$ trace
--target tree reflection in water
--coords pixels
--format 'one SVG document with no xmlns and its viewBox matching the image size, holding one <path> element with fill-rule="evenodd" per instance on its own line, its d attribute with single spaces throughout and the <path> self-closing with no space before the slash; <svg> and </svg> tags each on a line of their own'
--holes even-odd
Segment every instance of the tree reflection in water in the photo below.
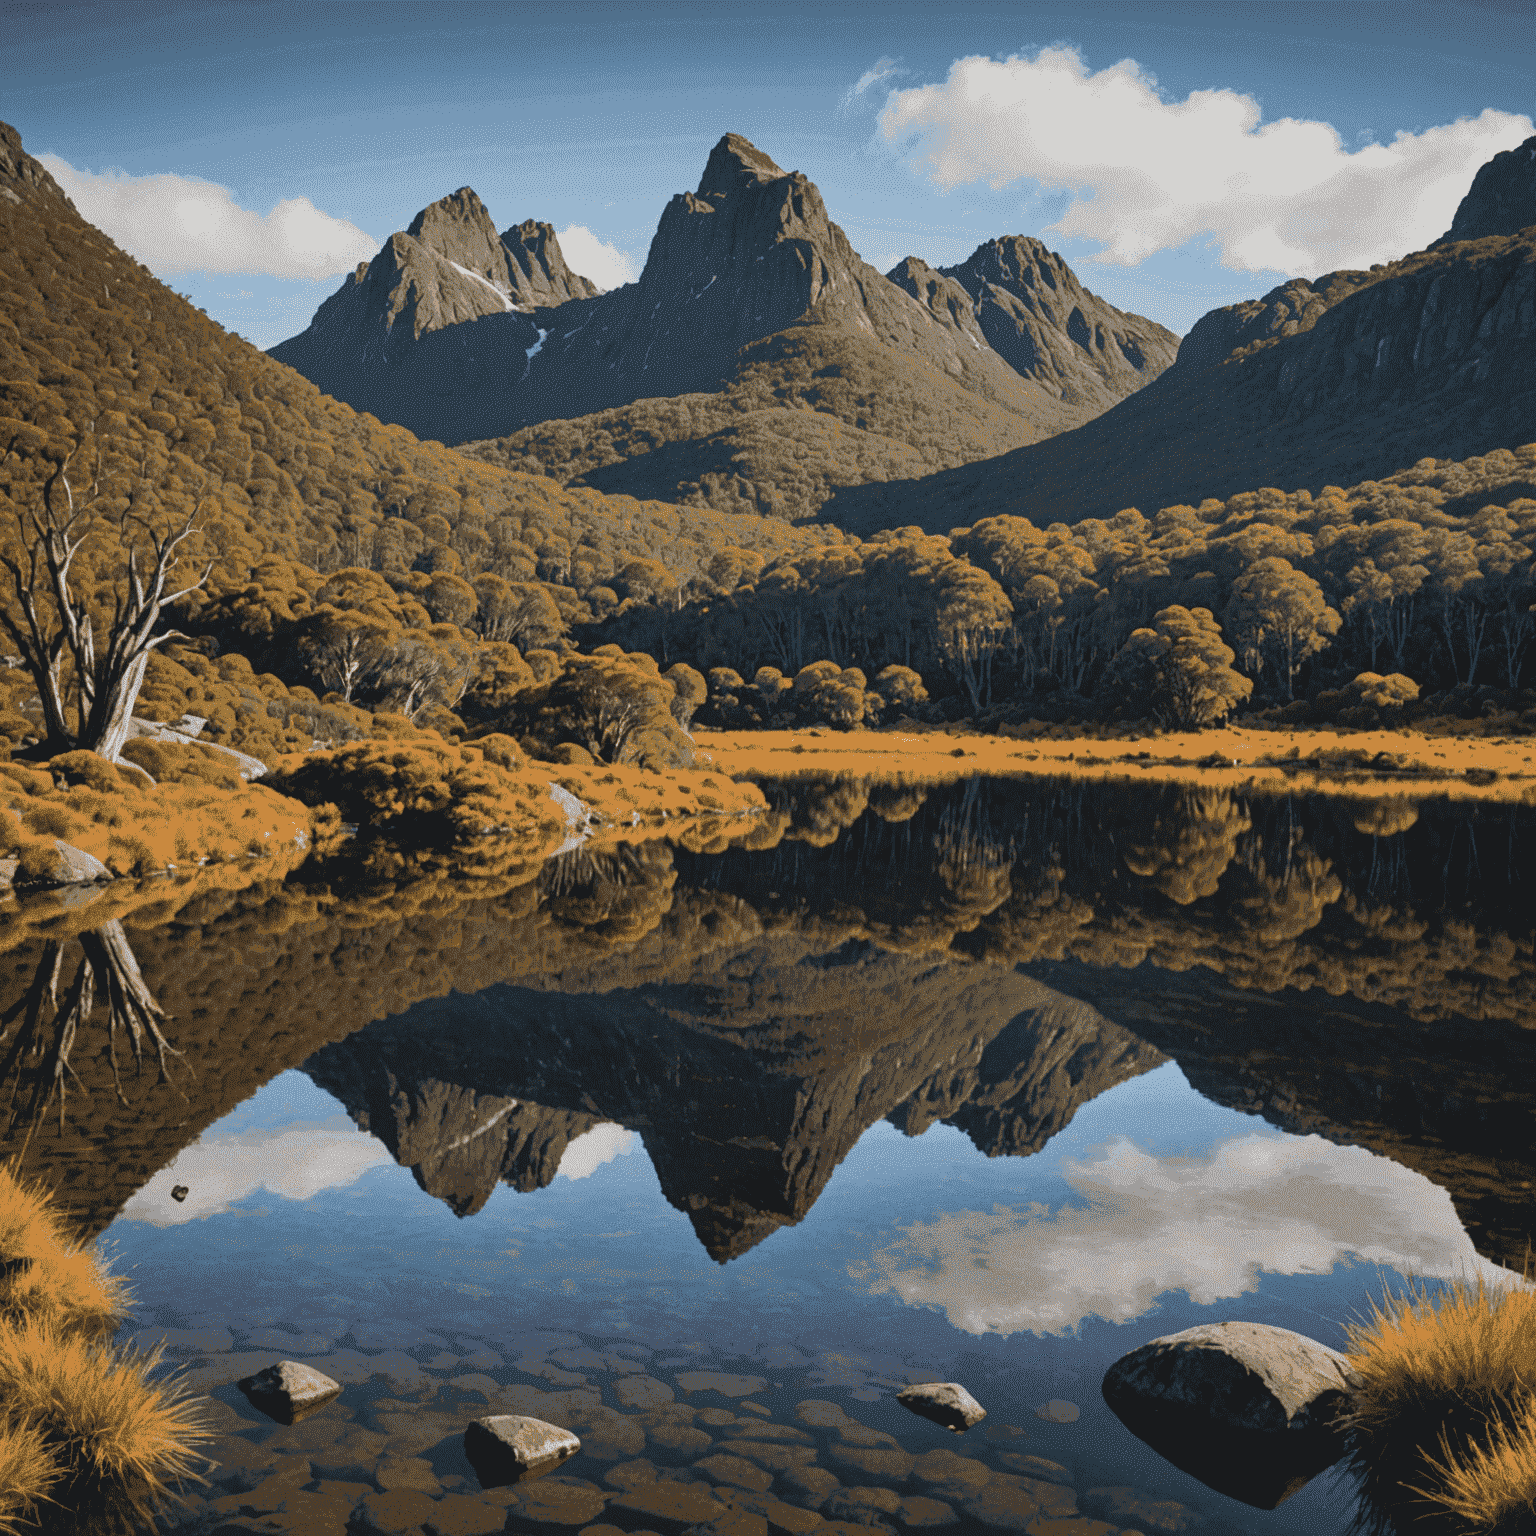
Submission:
<svg viewBox="0 0 1536 1536">
<path fill-rule="evenodd" d="M 68 1078 L 80 1081 L 71 1061 L 81 1029 L 95 1013 L 99 996 L 107 1011 L 107 1054 L 118 1101 L 126 1107 L 116 1047 L 120 1032 L 127 1034 L 138 1071 L 142 1069 L 146 1039 L 156 1050 L 161 1082 L 169 1081 L 167 1057 L 179 1055 L 160 1027 L 168 1018 L 147 987 L 121 921 L 115 919 L 77 935 L 82 957 L 61 1002 L 59 994 L 69 940 L 46 940 L 32 981 L 21 998 L 0 1016 L 0 1045 L 10 1046 L 0 1061 L 0 1083 L 10 1084 L 10 1125 L 37 1119 L 57 1093 L 61 1130 L 64 1122 Z"/>
<path fill-rule="evenodd" d="M 1520 874 L 1536 852 L 1536 814 L 1529 807 L 1254 797 L 1190 786 L 977 779 L 940 787 L 842 777 L 767 784 L 769 813 L 741 825 L 724 853 L 656 840 L 574 850 L 541 866 L 504 860 L 465 871 L 433 859 L 308 867 L 258 888 L 177 895 L 167 881 L 110 924 L 92 914 L 18 902 L 0 940 L 0 1051 L 16 1116 L 37 1115 L 77 1072 L 88 1094 L 57 1135 L 32 1139 L 30 1157 L 98 1225 L 176 1151 L 274 1075 L 343 1040 L 333 1079 L 400 1157 L 457 1209 L 475 1209 L 498 1178 L 528 1189 L 547 1181 L 580 1115 L 682 1127 L 678 1097 L 692 1081 L 734 1084 L 735 1110 L 701 1087 L 695 1132 L 673 1149 L 677 1189 L 731 1250 L 767 1216 L 795 1220 L 858 1128 L 883 1115 L 916 1130 L 940 1117 L 975 1133 L 989 1151 L 1021 1154 L 1124 1071 L 1172 1055 L 1201 1092 L 1284 1125 L 1378 1148 L 1445 1183 L 1488 1252 L 1524 1244 L 1536 1102 L 1524 1088 L 1536 1014 L 1535 893 Z M 1001 1013 L 972 1041 L 981 992 L 1003 999 L 1020 978 L 1098 1019 L 1058 1061 L 1049 1030 L 1007 1028 Z M 489 1054 L 469 1021 L 507 987 L 561 1028 L 519 1027 Z M 113 1049 L 121 1032 L 141 1062 L 153 1046 L 163 1071 L 126 1106 Z M 417 1059 L 406 1047 L 430 1014 L 433 1029 L 463 1018 L 458 1061 Z M 685 1179 L 706 1140 L 750 1140 L 701 1185 Z M 430 1131 L 437 1118 L 467 1136 L 512 1098 L 520 1107 L 450 1157 Z M 961 1047 L 986 1055 L 976 1081 L 925 1075 Z M 166 1085 L 168 1015 L 196 1088 Z M 612 1031 L 625 1082 L 600 1080 L 598 1041 Z M 829 1116 L 814 1138 L 792 1109 L 801 1093 Z M 106 1051 L 81 1049 L 104 1005 Z M 1096 1030 L 1096 1078 L 1075 1054 Z M 756 1189 L 737 1221 L 733 1185 Z M 784 1182 L 794 1145 L 805 1171 Z"/>
</svg>

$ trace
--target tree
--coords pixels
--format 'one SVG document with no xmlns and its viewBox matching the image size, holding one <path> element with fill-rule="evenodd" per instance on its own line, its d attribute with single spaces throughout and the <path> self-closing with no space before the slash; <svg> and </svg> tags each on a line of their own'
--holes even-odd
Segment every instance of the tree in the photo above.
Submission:
<svg viewBox="0 0 1536 1536">
<path fill-rule="evenodd" d="M 39 690 L 49 754 L 86 749 L 118 762 L 151 653 L 179 631 L 156 632 L 163 610 L 205 586 L 212 566 L 185 587 L 167 592 L 183 544 L 195 531 L 202 500 L 182 515 L 158 516 L 160 497 L 147 481 L 142 462 L 136 479 L 110 467 L 98 447 L 89 487 L 78 502 L 68 472 L 82 445 L 78 439 L 67 453 L 47 460 L 54 465 L 35 501 L 25 510 L 12 503 L 16 540 L 0 557 L 11 582 L 0 610 L 0 620 Z M 76 563 L 86 542 L 105 532 L 116 536 L 123 564 L 103 588 L 87 591 L 76 585 Z M 0 463 L 15 453 L 23 434 L 13 432 Z M 77 724 L 67 722 L 72 701 Z"/>
<path fill-rule="evenodd" d="M 1324 648 L 1340 627 L 1339 615 L 1328 605 L 1317 582 L 1282 557 L 1266 557 L 1255 562 L 1236 579 L 1224 616 L 1229 627 L 1241 638 L 1246 663 L 1256 672 L 1261 671 L 1267 653 L 1276 652 L 1284 675 L 1287 699 L 1294 699 L 1294 677 L 1302 661 Z"/>
<path fill-rule="evenodd" d="M 509 581 L 489 573 L 479 577 L 472 586 L 478 602 L 478 628 L 484 639 L 512 643 L 523 651 L 547 647 L 564 633 L 565 627 L 558 609 L 546 589 L 536 582 Z"/>
<path fill-rule="evenodd" d="M 1115 658 L 1105 679 L 1109 687 L 1146 706 L 1161 723 L 1182 729 L 1199 729 L 1224 719 L 1234 706 L 1250 695 L 1254 684 L 1231 667 L 1236 655 L 1225 642 L 1210 610 L 1202 608 L 1188 609 L 1175 604 L 1156 614 L 1151 628 L 1135 629 Z"/>
<path fill-rule="evenodd" d="M 685 663 L 679 662 L 670 667 L 662 676 L 673 685 L 674 695 L 671 705 L 671 713 L 682 731 L 688 730 L 695 712 L 704 703 L 709 691 L 704 675 Z"/>
</svg>

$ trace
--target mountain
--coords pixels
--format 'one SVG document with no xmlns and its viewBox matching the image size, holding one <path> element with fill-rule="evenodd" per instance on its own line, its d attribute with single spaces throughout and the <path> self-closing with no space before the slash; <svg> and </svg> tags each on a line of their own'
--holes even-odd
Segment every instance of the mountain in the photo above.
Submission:
<svg viewBox="0 0 1536 1536">
<path fill-rule="evenodd" d="M 302 562 L 314 571 L 362 564 L 403 575 L 413 564 L 521 580 L 549 574 L 555 601 L 580 619 L 573 566 L 590 590 L 635 558 L 661 559 L 681 581 L 700 571 L 724 545 L 760 550 L 766 558 L 813 541 L 781 520 L 635 503 L 475 461 L 358 413 L 280 362 L 219 326 L 86 222 L 10 126 L 0 126 L 0 423 L 15 452 L 0 465 L 0 496 L 35 497 L 56 456 L 97 428 L 169 487 L 209 486 L 214 591 L 242 590 L 259 575 L 269 589 L 291 588 L 283 563 Z M 359 289 L 396 308 L 396 322 L 380 346 L 400 346 L 420 328 L 425 342 L 475 329 L 442 320 L 455 310 L 494 307 L 479 323 L 534 324 L 526 313 L 503 304 L 592 303 L 590 285 L 567 270 L 549 225 L 524 224 L 497 236 L 473 194 L 465 192 L 433 205 L 332 302 L 345 313 L 348 291 Z M 0 519 L 0 540 L 14 535 Z"/>
<path fill-rule="evenodd" d="M 1133 505 L 1145 513 L 1267 485 L 1318 492 L 1325 484 L 1349 485 L 1392 473 L 1427 458 L 1463 459 L 1536 440 L 1536 373 L 1529 364 L 1536 320 L 1536 138 L 1485 165 L 1458 210 L 1451 231 L 1428 249 L 1371 269 L 1289 280 L 1259 299 L 1219 309 L 1203 317 L 1184 339 L 1172 368 L 1095 419 L 1049 440 L 937 475 L 838 491 L 822 515 L 853 533 L 916 523 L 933 532 L 1003 513 L 1027 517 L 1038 526 L 1106 517 Z"/>
<path fill-rule="evenodd" d="M 372 261 L 361 264 L 339 290 L 323 303 L 307 331 L 272 352 L 332 394 L 344 397 L 346 380 L 361 367 L 395 368 L 408 360 L 421 337 L 483 316 L 513 314 L 523 317 L 598 293 L 596 286 L 568 269 L 552 226 L 530 220 L 498 234 L 487 210 L 471 188 L 464 187 L 419 212 L 406 231 L 392 235 Z M 520 333 L 533 345 L 539 328 L 524 317 Z"/>
<path fill-rule="evenodd" d="M 1022 237 L 989 243 L 931 292 L 930 270 L 911 259 L 886 277 L 860 259 L 804 174 L 785 172 L 746 139 L 729 133 L 712 150 L 696 191 L 674 196 L 662 213 L 640 280 L 610 293 L 517 312 L 496 309 L 497 293 L 438 261 L 436 289 L 423 278 L 415 314 L 430 317 L 415 330 L 405 325 L 396 235 L 366 271 L 325 303 L 307 331 L 272 350 L 331 394 L 425 436 L 474 446 L 480 459 L 614 492 L 799 518 L 810 516 L 836 486 L 930 472 L 1066 430 L 1149 381 L 1173 359 L 1177 338 L 1154 323 L 1115 310 L 1082 289 L 1060 258 Z"/>
<path fill-rule="evenodd" d="M 418 1183 L 463 1216 L 481 1208 L 500 1180 L 527 1191 L 553 1179 L 568 1139 L 604 1119 L 639 1131 L 668 1202 L 687 1215 L 710 1256 L 723 1263 L 805 1217 L 858 1137 L 883 1116 L 912 1136 L 941 1120 L 957 1125 L 988 1155 L 1028 1155 L 1069 1123 L 1078 1107 L 1115 1084 L 1159 1065 L 1163 1057 L 1097 1014 L 1009 970 L 884 953 L 857 939 L 827 950 L 808 936 L 780 935 L 682 961 L 675 981 L 613 987 L 612 964 L 571 968 L 538 984 L 428 1001 L 319 1050 L 302 1068 L 415 1173 Z"/>
<path fill-rule="evenodd" d="M 1450 229 L 1435 245 L 1507 235 L 1536 225 L 1536 135 L 1514 149 L 1497 154 L 1479 170 L 1469 192 L 1458 207 Z"/>
</svg>

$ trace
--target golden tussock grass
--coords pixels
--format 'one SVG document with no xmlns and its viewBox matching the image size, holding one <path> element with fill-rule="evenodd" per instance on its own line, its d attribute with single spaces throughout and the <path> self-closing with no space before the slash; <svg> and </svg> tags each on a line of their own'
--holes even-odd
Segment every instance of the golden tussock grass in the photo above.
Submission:
<svg viewBox="0 0 1536 1536">
<path fill-rule="evenodd" d="M 1356 1383 L 1348 1423 L 1350 1464 L 1361 1485 L 1360 1527 L 1373 1532 L 1490 1533 L 1536 1529 L 1536 1291 L 1527 1285 L 1495 1288 L 1480 1278 L 1475 1283 L 1457 1282 L 1434 1294 L 1422 1286 L 1373 1308 L 1370 1320 L 1350 1327 L 1349 1359 Z"/>
<path fill-rule="evenodd" d="M 104 1532 L 130 1528 L 148 1515 L 176 1483 L 195 1474 L 199 1445 L 209 1438 L 185 1385 L 160 1376 L 160 1353 L 126 1353 L 105 1343 L 126 1316 L 128 1298 L 122 1281 L 106 1272 L 90 1249 L 73 1238 L 41 1189 L 20 1183 L 8 1168 L 0 1167 L 0 1536 L 26 1527 L 46 1500 L 49 1528 Z"/>
<path fill-rule="evenodd" d="M 49 1493 L 62 1475 L 62 1470 L 53 1459 L 43 1435 L 32 1425 L 0 1421 L 0 1536 L 12 1536 L 34 1525 L 39 1506 L 48 1501 Z"/>
<path fill-rule="evenodd" d="M 700 762 L 730 775 L 777 779 L 836 773 L 937 784 L 979 774 L 1021 777 L 1056 776 L 1117 781 L 1187 783 L 1269 794 L 1309 793 L 1357 798 L 1385 792 L 1409 802 L 1432 798 L 1518 803 L 1536 798 L 1536 742 L 1529 740 L 1430 738 L 1418 733 L 1232 728 L 1144 735 L 1106 726 L 1103 736 L 1064 726 L 1040 727 L 1036 733 L 1025 727 L 1002 727 L 996 735 L 921 731 L 694 731 Z M 1390 768 L 1372 766 L 1379 753 L 1395 760 Z"/>
</svg>

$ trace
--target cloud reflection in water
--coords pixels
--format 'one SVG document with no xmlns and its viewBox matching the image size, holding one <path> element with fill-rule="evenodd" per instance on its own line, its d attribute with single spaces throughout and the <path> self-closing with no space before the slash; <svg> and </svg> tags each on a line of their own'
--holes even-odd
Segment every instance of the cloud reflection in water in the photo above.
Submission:
<svg viewBox="0 0 1536 1536">
<path fill-rule="evenodd" d="M 372 1136 L 358 1129 L 344 1113 L 319 1120 L 222 1134 L 207 1134 L 180 1154 L 125 1203 L 121 1216 L 163 1228 L 224 1213 L 239 1201 L 260 1190 L 293 1200 L 307 1200 L 324 1189 L 348 1186 L 374 1165 L 393 1161 L 387 1149 Z M 189 1189 L 183 1203 L 173 1201 L 170 1191 L 179 1184 Z"/>
<path fill-rule="evenodd" d="M 1200 1306 L 1255 1290 L 1260 1274 L 1326 1274 L 1349 1258 L 1430 1277 L 1503 1275 L 1476 1253 L 1446 1192 L 1406 1167 L 1360 1148 L 1338 1146 L 1321 1138 L 1249 1134 L 1218 1143 L 1202 1156 L 1156 1157 L 1125 1137 L 1111 1139 L 1080 1160 L 1062 1160 L 1061 1173 L 1083 1204 L 950 1212 L 903 1229 L 905 1237 L 874 1254 L 874 1292 L 891 1291 L 907 1304 L 939 1307 L 954 1327 L 970 1333 L 1066 1333 L 1090 1316 L 1123 1323 L 1150 1311 L 1163 1293 L 1184 1290 Z"/>
<path fill-rule="evenodd" d="M 614 1122 L 603 1122 L 572 1140 L 563 1153 L 556 1174 L 576 1181 L 591 1176 L 599 1166 L 612 1161 L 619 1156 L 629 1155 L 640 1142 L 635 1133 Z"/>
</svg>

